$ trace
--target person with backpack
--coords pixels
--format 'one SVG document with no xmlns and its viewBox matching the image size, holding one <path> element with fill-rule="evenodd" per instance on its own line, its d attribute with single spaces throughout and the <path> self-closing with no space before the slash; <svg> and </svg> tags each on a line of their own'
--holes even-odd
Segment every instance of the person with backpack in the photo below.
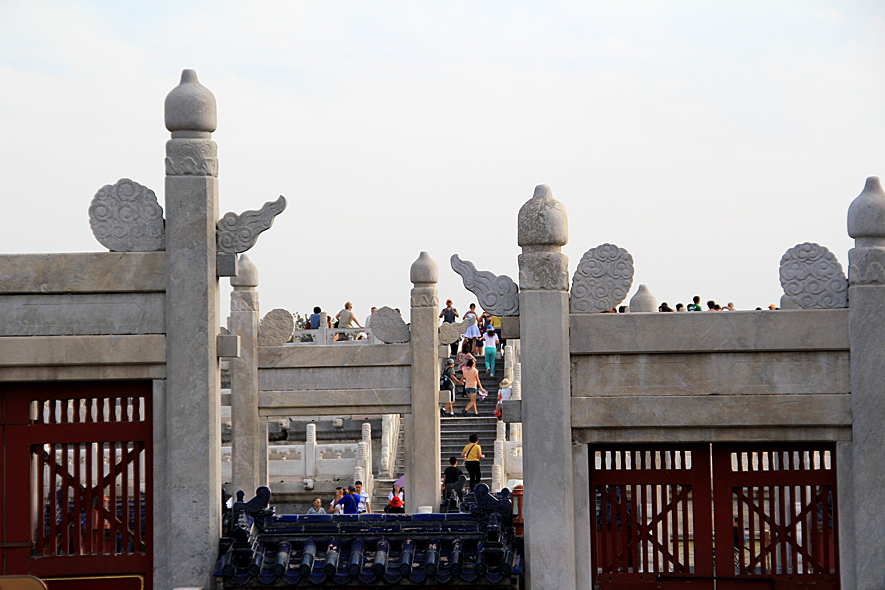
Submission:
<svg viewBox="0 0 885 590">
<path fill-rule="evenodd" d="M 464 383 L 455 376 L 454 359 L 448 358 L 446 361 L 446 367 L 443 372 L 440 384 L 440 391 L 449 391 L 449 402 L 440 410 L 442 418 L 447 416 L 454 417 L 453 405 L 455 401 L 455 383 L 462 384 Z"/>
</svg>

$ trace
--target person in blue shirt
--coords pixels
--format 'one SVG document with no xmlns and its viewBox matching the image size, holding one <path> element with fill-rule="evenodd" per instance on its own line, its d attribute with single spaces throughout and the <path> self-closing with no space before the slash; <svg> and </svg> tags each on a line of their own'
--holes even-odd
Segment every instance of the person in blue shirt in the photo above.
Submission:
<svg viewBox="0 0 885 590">
<path fill-rule="evenodd" d="M 319 328 L 321 308 L 317 306 L 313 310 L 314 313 L 309 316 L 309 329 L 314 330 Z"/>
<path fill-rule="evenodd" d="M 341 499 L 337 500 L 340 506 L 339 513 L 350 514 L 358 514 L 356 494 L 356 489 L 354 485 L 350 485 L 344 492 L 345 492 Z"/>
</svg>

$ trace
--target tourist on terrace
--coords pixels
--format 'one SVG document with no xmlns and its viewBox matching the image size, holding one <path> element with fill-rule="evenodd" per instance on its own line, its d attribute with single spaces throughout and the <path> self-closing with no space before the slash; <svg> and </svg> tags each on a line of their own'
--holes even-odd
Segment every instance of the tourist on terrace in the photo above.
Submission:
<svg viewBox="0 0 885 590">
<path fill-rule="evenodd" d="M 495 411 L 495 415 L 499 421 L 502 420 L 502 405 L 503 401 L 509 401 L 512 396 L 511 380 L 505 377 L 499 384 L 499 388 L 497 402 Z"/>
<path fill-rule="evenodd" d="M 462 374 L 467 365 L 468 360 L 476 361 L 476 359 L 471 353 L 472 345 L 470 339 L 465 338 L 460 351 L 457 356 L 457 364 Z"/>
<path fill-rule="evenodd" d="M 451 495 L 451 489 L 457 484 L 462 473 L 461 469 L 457 467 L 457 457 L 450 457 L 449 460 L 450 465 L 444 470 L 442 484 L 441 488 L 443 492 L 443 501 L 447 502 Z"/>
<path fill-rule="evenodd" d="M 362 328 L 352 311 L 352 302 L 346 302 L 344 308 L 335 316 L 338 321 L 338 328 L 353 328 L 355 323 L 357 327 Z"/>
<path fill-rule="evenodd" d="M 326 512 L 322 506 L 322 502 L 321 498 L 314 498 L 312 505 L 308 510 L 307 514 L 326 514 Z"/>
<path fill-rule="evenodd" d="M 484 398 L 486 392 L 481 384 L 478 370 L 474 367 L 474 359 L 467 360 L 467 365 L 463 371 L 463 375 L 465 386 L 465 391 L 468 395 L 469 401 L 465 409 L 461 410 L 463 415 L 468 415 L 470 408 L 473 407 L 474 414 L 478 416 L 478 410 L 476 404 L 477 395 L 481 390 Z"/>
<path fill-rule="evenodd" d="M 733 302 L 729 302 L 726 308 L 723 309 L 726 311 L 736 311 L 736 309 Z"/>
<path fill-rule="evenodd" d="M 313 313 L 309 316 L 308 325 L 308 329 L 315 330 L 319 328 L 321 309 L 319 306 L 313 307 Z"/>
<path fill-rule="evenodd" d="M 478 322 L 472 325 L 468 329 L 462 336 L 470 340 L 471 344 L 470 352 L 471 352 L 475 355 L 479 354 L 479 341 L 482 335 L 478 326 L 479 318 L 476 311 L 476 303 L 470 303 L 469 310 L 464 316 L 464 321 L 472 317 Z"/>
<path fill-rule="evenodd" d="M 368 493 L 363 491 L 363 482 L 358 480 L 354 484 L 356 494 L 355 497 L 358 503 L 357 506 L 358 513 L 372 513 L 371 502 Z"/>
<path fill-rule="evenodd" d="M 343 490 L 343 495 L 338 501 L 338 505 L 340 506 L 339 513 L 348 514 L 358 514 L 358 509 L 356 489 L 355 485 L 349 485 L 346 490 Z"/>
<path fill-rule="evenodd" d="M 702 311 L 700 304 L 700 296 L 696 295 L 692 298 L 692 303 L 687 306 L 687 309 L 689 312 Z"/>
<path fill-rule="evenodd" d="M 684 305 L 681 302 L 676 304 L 676 312 L 685 312 L 686 310 Z"/>
<path fill-rule="evenodd" d="M 330 505 L 330 513 L 333 514 L 337 513 L 341 513 L 341 506 L 339 503 L 345 493 L 344 489 L 341 487 L 336 487 L 335 492 L 335 497 L 332 501 Z"/>
<path fill-rule="evenodd" d="M 455 319 L 460 315 L 454 307 L 451 299 L 446 299 L 446 306 L 442 311 L 439 316 L 443 321 L 442 323 L 455 323 Z M 450 356 L 455 356 L 458 350 L 458 339 L 456 341 L 450 344 Z"/>
<path fill-rule="evenodd" d="M 495 362 L 497 354 L 497 347 L 499 340 L 498 336 L 495 331 L 493 326 L 489 323 L 483 336 L 484 348 L 484 357 L 486 368 L 486 373 L 493 377 L 494 377 Z"/>
<path fill-rule="evenodd" d="M 478 443 L 478 438 L 477 434 L 471 434 L 469 438 L 469 444 L 464 447 L 461 456 L 465 458 L 465 467 L 470 477 L 469 487 L 470 491 L 474 491 L 475 486 L 481 481 L 481 471 L 480 460 L 485 458 L 482 452 L 481 446 Z"/>
<path fill-rule="evenodd" d="M 708 307 L 707 311 L 716 311 L 718 306 L 714 300 L 711 300 L 707 302 L 707 307 Z"/>
</svg>

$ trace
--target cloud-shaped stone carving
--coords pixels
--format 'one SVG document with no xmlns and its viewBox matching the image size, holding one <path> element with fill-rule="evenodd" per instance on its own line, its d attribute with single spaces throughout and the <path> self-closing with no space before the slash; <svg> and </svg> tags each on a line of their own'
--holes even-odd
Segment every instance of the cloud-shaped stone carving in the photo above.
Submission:
<svg viewBox="0 0 885 590">
<path fill-rule="evenodd" d="M 129 252 L 161 251 L 165 249 L 165 233 L 163 211 L 154 192 L 150 189 L 136 182 L 126 178 L 118 180 L 116 184 L 103 186 L 92 199 L 88 213 L 92 232 L 100 244 L 112 251 Z"/>
<path fill-rule="evenodd" d="M 220 252 L 240 253 L 249 250 L 255 243 L 260 233 L 270 228 L 276 215 L 280 214 L 286 207 L 286 199 L 281 195 L 276 201 L 265 203 L 259 211 L 250 210 L 238 215 L 232 212 L 227 213 L 216 223 L 217 247 Z"/>
<path fill-rule="evenodd" d="M 385 306 L 378 309 L 372 314 L 370 327 L 373 334 L 376 338 L 386 343 L 402 343 L 409 342 L 410 338 L 410 331 L 400 314 L 390 307 Z"/>
<path fill-rule="evenodd" d="M 439 336 L 440 344 L 448 345 L 457 341 L 468 329 L 472 325 L 476 324 L 476 317 L 471 317 L 459 323 L 443 323 L 439 328 Z"/>
<path fill-rule="evenodd" d="M 477 296 L 480 307 L 493 315 L 502 316 L 519 316 L 519 308 L 518 287 L 514 281 L 504 274 L 499 276 L 487 271 L 477 271 L 475 267 L 470 261 L 461 260 L 456 253 L 450 260 L 453 270 L 461 276 L 465 288 Z"/>
<path fill-rule="evenodd" d="M 848 282 L 841 265 L 833 254 L 825 247 L 815 243 L 807 242 L 795 246 L 787 251 L 781 259 L 779 272 L 781 284 L 786 295 L 802 309 L 823 309 L 844 308 L 848 306 L 847 294 Z"/>
<path fill-rule="evenodd" d="M 293 314 L 284 309 L 279 308 L 270 311 L 261 319 L 258 332 L 258 346 L 280 346 L 288 342 L 293 335 L 295 326 Z"/>
<path fill-rule="evenodd" d="M 632 256 L 624 249 L 612 244 L 606 243 L 586 251 L 579 263 L 573 278 L 570 299 L 570 312 L 575 313 L 595 313 L 607 311 L 619 305 L 626 297 L 632 285 L 634 270 Z"/>
</svg>

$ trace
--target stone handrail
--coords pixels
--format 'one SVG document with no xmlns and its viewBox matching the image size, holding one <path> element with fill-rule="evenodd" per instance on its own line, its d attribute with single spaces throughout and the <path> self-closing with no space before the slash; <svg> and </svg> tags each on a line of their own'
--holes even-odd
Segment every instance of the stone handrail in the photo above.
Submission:
<svg viewBox="0 0 885 590">
<path fill-rule="evenodd" d="M 370 328 L 320 328 L 315 330 L 295 330 L 290 344 L 299 345 L 330 345 L 347 344 L 354 345 L 375 344 L 380 343 L 373 334 Z M 343 334 L 351 336 L 355 336 L 361 333 L 366 335 L 365 339 L 359 340 L 333 340 L 336 334 Z M 301 341 L 306 337 L 310 341 Z"/>
</svg>

